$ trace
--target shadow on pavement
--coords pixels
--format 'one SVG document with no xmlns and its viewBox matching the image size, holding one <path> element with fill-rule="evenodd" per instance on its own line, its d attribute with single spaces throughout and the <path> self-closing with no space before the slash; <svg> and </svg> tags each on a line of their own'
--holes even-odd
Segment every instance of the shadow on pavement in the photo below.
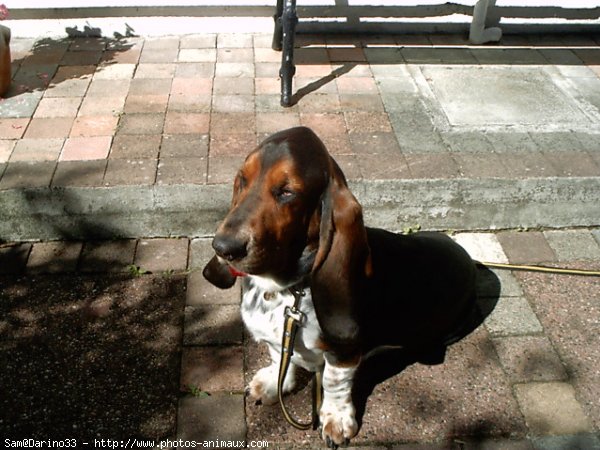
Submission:
<svg viewBox="0 0 600 450">
<path fill-rule="evenodd" d="M 9 439 L 33 438 L 40 439 L 77 439 L 79 443 L 96 439 L 127 439 L 131 438 L 158 439 L 173 438 L 177 432 L 177 411 L 179 399 L 185 394 L 180 385 L 180 375 L 187 271 L 146 272 L 129 268 L 136 251 L 136 241 L 58 242 L 66 249 L 61 255 L 57 252 L 38 264 L 31 244 L 0 245 L 0 435 Z M 204 332 L 218 335 L 224 332 L 219 326 Z M 213 366 L 219 368 L 224 362 L 215 360 Z M 224 322 L 223 328 L 234 326 Z"/>
<path fill-rule="evenodd" d="M 370 354 L 361 364 L 356 374 L 353 390 L 353 401 L 357 411 L 357 418 L 360 427 L 365 411 L 368 398 L 373 392 L 376 386 L 388 379 L 402 373 L 406 368 L 418 362 L 427 365 L 443 364 L 446 355 L 421 354 L 403 349 L 391 349 Z M 488 315 L 493 311 L 500 297 L 500 280 L 492 271 L 484 267 L 480 267 L 478 271 L 477 290 L 477 298 L 475 307 L 466 321 L 466 325 L 457 332 L 455 342 L 459 341 L 468 335 L 480 326 Z M 479 435 L 473 429 L 461 435 Z"/>
<path fill-rule="evenodd" d="M 23 55 L 14 55 L 12 63 L 13 71 L 13 78 L 11 86 L 6 95 L 6 101 L 29 92 L 44 91 L 51 91 L 58 88 L 62 84 L 73 84 L 73 80 L 81 80 L 92 77 L 96 71 L 101 71 L 108 66 L 118 61 L 118 54 L 129 51 L 134 45 L 125 38 L 113 38 L 89 37 L 84 34 L 78 34 L 71 30 L 66 30 L 70 37 L 62 38 L 45 38 L 37 40 L 29 51 L 15 52 Z"/>
<path fill-rule="evenodd" d="M 0 275 L 0 434 L 6 438 L 69 439 L 88 440 L 96 438 L 126 438 L 139 437 L 156 439 L 175 435 L 177 402 L 179 394 L 179 371 L 185 291 L 185 277 L 177 274 L 169 277 L 161 274 L 134 276 L 124 273 L 44 273 L 46 268 L 37 266 L 34 273 Z M 87 261 L 92 266 L 107 263 L 99 261 Z"/>
</svg>

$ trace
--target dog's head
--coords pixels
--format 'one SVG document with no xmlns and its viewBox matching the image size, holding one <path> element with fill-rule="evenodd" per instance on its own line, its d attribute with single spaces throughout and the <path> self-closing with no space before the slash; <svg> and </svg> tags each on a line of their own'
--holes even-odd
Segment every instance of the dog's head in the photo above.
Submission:
<svg viewBox="0 0 600 450">
<path fill-rule="evenodd" d="M 249 154 L 235 179 L 230 210 L 218 228 L 212 244 L 216 255 L 205 267 L 204 274 L 209 281 L 222 288 L 232 287 L 236 276 L 247 274 L 260 276 L 269 279 L 282 288 L 291 286 L 311 272 L 314 283 L 328 279 L 337 280 L 338 287 L 352 284 L 351 280 L 357 270 L 364 276 L 369 270 L 369 252 L 360 206 L 348 188 L 344 175 L 319 138 L 309 128 L 297 127 L 273 134 Z"/>
</svg>

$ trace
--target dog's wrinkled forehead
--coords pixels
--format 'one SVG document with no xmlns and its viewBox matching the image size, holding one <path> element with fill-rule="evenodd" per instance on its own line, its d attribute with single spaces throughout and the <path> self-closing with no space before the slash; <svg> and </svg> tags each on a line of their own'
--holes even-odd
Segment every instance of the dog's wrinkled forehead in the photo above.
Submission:
<svg viewBox="0 0 600 450">
<path fill-rule="evenodd" d="M 263 141 L 258 148 L 247 157 L 242 170 L 246 176 L 252 178 L 273 169 L 288 170 L 300 174 L 308 180 L 315 180 L 325 175 L 329 168 L 329 156 L 324 145 L 318 137 L 308 128 L 299 127 L 275 134 Z"/>
</svg>

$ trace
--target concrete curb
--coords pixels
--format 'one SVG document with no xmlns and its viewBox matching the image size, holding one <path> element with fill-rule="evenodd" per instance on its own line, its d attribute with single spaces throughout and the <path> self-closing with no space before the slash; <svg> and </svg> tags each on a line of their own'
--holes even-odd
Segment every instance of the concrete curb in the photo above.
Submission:
<svg viewBox="0 0 600 450">
<path fill-rule="evenodd" d="M 100 188 L 80 188 L 76 187 L 16 189 L 0 192 L 0 215 L 4 219 L 0 226 L 0 238 L 6 240 L 102 239 L 146 236 L 150 237 L 187 235 L 202 236 L 211 233 L 222 216 L 229 201 L 230 189 L 224 185 L 203 186 L 199 185 L 180 185 L 176 186 L 135 186 Z"/>
<path fill-rule="evenodd" d="M 397 230 L 405 226 L 418 224 L 427 229 L 450 230 L 487 230 L 526 227 L 530 228 L 541 227 L 559 228 L 591 225 L 597 223 L 600 216 L 600 206 L 596 202 L 600 179 L 595 177 L 572 177 L 568 178 L 498 179 L 454 179 L 371 181 L 352 186 L 365 211 L 366 224 Z"/>
<path fill-rule="evenodd" d="M 441 179 L 369 181 L 363 180 L 351 182 L 351 188 L 363 206 L 366 224 L 394 230 L 417 224 L 427 229 L 450 230 L 465 230 L 548 227 L 555 228 L 599 225 L 600 209 L 596 194 L 600 191 L 600 178 L 593 177 L 509 179 Z M 10 241 L 73 239 L 105 239 L 135 237 L 183 236 L 198 237 L 211 235 L 229 207 L 231 185 L 213 185 L 126 186 L 120 187 L 85 188 L 81 187 L 15 189 L 0 191 L 0 239 Z"/>
</svg>

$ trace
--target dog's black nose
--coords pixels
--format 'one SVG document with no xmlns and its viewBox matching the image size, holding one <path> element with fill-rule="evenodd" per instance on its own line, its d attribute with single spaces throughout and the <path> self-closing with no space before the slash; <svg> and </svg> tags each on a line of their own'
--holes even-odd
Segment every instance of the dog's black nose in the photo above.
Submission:
<svg viewBox="0 0 600 450">
<path fill-rule="evenodd" d="M 229 261 L 233 261 L 237 259 L 241 259 L 247 255 L 247 241 L 228 235 L 216 235 L 212 242 L 212 246 L 217 255 Z"/>
</svg>

